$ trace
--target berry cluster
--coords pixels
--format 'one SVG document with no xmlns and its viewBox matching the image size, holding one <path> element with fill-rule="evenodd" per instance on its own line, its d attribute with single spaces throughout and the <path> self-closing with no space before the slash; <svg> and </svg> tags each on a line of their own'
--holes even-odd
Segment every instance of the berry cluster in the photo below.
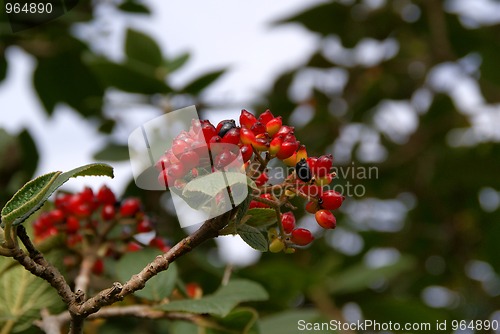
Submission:
<svg viewBox="0 0 500 334">
<path fill-rule="evenodd" d="M 246 173 L 255 183 L 257 193 L 250 203 L 249 208 L 272 208 L 278 210 L 282 206 L 288 204 L 290 199 L 297 196 L 307 200 L 306 211 L 314 214 L 319 225 L 326 229 L 336 228 L 336 219 L 331 211 L 340 207 L 345 197 L 337 192 L 326 188 L 332 181 L 336 173 L 332 173 L 333 155 L 323 155 L 319 157 L 308 157 L 306 147 L 299 142 L 295 136 L 293 127 L 284 125 L 280 116 L 276 117 L 268 110 L 257 117 L 246 110 L 241 111 L 238 126 L 234 120 L 223 120 L 215 126 L 207 120 L 193 120 L 190 129 L 182 132 L 174 139 L 171 148 L 157 161 L 156 166 L 159 171 L 159 183 L 170 186 L 175 191 L 181 189 L 194 178 L 218 170 L 229 170 L 233 168 Z M 309 244 L 313 239 L 311 232 L 302 228 L 295 228 L 295 219 L 292 213 L 284 213 L 282 217 L 281 225 L 275 234 L 273 229 L 268 233 L 271 251 L 292 250 L 294 245 L 303 246 Z M 274 157 L 282 161 L 286 166 L 293 167 L 289 172 L 286 180 L 280 185 L 270 186 L 267 165 Z"/>
<path fill-rule="evenodd" d="M 128 198 L 118 203 L 114 194 L 107 186 L 102 186 L 95 195 L 91 188 L 86 187 L 83 191 L 74 194 L 68 193 L 57 193 L 53 209 L 47 212 L 43 212 L 33 224 L 35 240 L 38 243 L 52 236 L 61 236 L 68 247 L 78 252 L 83 252 L 84 247 L 100 246 L 106 245 L 105 255 L 118 257 L 127 252 L 138 250 L 145 247 L 134 240 L 134 235 L 156 231 L 154 225 L 150 218 L 144 213 L 141 201 L 137 198 Z M 156 235 L 148 244 L 165 252 L 169 249 L 165 240 Z M 102 271 L 102 259 L 98 259 L 94 266 L 94 272 L 98 274 Z M 120 237 L 115 240 L 108 238 L 112 229 L 119 231 Z"/>
</svg>

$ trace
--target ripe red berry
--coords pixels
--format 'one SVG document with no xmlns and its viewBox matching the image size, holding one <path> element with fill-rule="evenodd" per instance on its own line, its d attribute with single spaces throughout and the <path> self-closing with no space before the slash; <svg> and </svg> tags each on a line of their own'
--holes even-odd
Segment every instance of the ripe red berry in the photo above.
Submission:
<svg viewBox="0 0 500 334">
<path fill-rule="evenodd" d="M 157 236 L 150 241 L 149 245 L 158 249 L 165 253 L 166 252 L 170 250 L 170 248 L 167 244 L 165 240 L 165 239 L 162 238 Z"/>
<path fill-rule="evenodd" d="M 182 164 L 174 164 L 167 169 L 167 174 L 169 179 L 176 180 L 183 177 L 186 173 L 186 170 Z"/>
<path fill-rule="evenodd" d="M 141 207 L 141 203 L 139 199 L 137 198 L 126 198 L 122 203 L 120 209 L 120 214 L 125 217 L 129 217 L 133 216 L 140 211 Z"/>
<path fill-rule="evenodd" d="M 103 220 L 104 221 L 108 221 L 112 220 L 115 216 L 116 212 L 114 205 L 108 204 L 107 204 L 103 206 L 101 210 L 101 217 Z"/>
<path fill-rule="evenodd" d="M 222 168 L 227 166 L 228 165 L 238 157 L 235 154 L 228 150 L 224 150 L 223 152 L 216 156 L 215 160 L 214 161 L 214 167 L 217 169 L 222 169 Z"/>
<path fill-rule="evenodd" d="M 266 125 L 270 120 L 274 118 L 274 116 L 270 111 L 269 109 L 267 110 L 259 116 L 258 121 L 263 124 Z"/>
<path fill-rule="evenodd" d="M 154 228 L 153 224 L 152 223 L 148 218 L 141 220 L 137 225 L 137 233 L 144 233 L 151 232 Z"/>
<path fill-rule="evenodd" d="M 267 174 L 268 173 L 262 172 L 256 180 L 255 179 L 255 184 L 258 186 L 262 186 L 268 182 L 269 178 Z"/>
<path fill-rule="evenodd" d="M 266 129 L 267 133 L 271 136 L 274 136 L 280 129 L 282 125 L 282 120 L 281 115 L 270 120 L 266 125 Z"/>
<path fill-rule="evenodd" d="M 306 195 L 311 197 L 315 197 L 319 196 L 323 193 L 323 189 L 321 186 L 315 185 L 304 185 L 300 187 L 299 188 L 300 192 L 304 193 Z"/>
<path fill-rule="evenodd" d="M 58 224 L 63 222 L 64 218 L 64 212 L 60 209 L 55 209 L 48 213 L 49 217 L 49 218 L 53 223 L 54 224 Z"/>
<path fill-rule="evenodd" d="M 284 232 L 288 234 L 292 232 L 292 231 L 295 227 L 296 220 L 294 214 L 291 212 L 285 212 L 287 213 L 283 213 L 281 217 L 281 221 L 284 231 Z"/>
<path fill-rule="evenodd" d="M 315 165 L 313 169 L 313 174 L 318 177 L 323 177 L 330 173 L 333 161 L 333 157 L 330 153 L 329 155 L 323 155 L 318 158 L 315 163 Z"/>
<path fill-rule="evenodd" d="M 66 231 L 68 234 L 72 234 L 78 232 L 80 228 L 80 224 L 79 220 L 76 217 L 72 216 L 68 216 L 66 220 Z"/>
<path fill-rule="evenodd" d="M 272 156 L 275 156 L 279 151 L 283 142 L 283 136 L 280 135 L 273 138 L 270 143 L 269 152 Z"/>
<path fill-rule="evenodd" d="M 205 140 L 206 143 L 210 142 L 210 139 L 215 136 L 217 135 L 217 131 L 215 127 L 208 121 L 204 121 L 201 127 Z"/>
<path fill-rule="evenodd" d="M 67 236 L 66 243 L 68 247 L 73 247 L 75 246 L 83 240 L 82 234 L 76 233 Z"/>
<path fill-rule="evenodd" d="M 182 166 L 184 170 L 188 170 L 198 166 L 200 160 L 199 156 L 196 152 L 192 151 L 188 151 L 181 155 L 179 159 Z"/>
<path fill-rule="evenodd" d="M 240 134 L 240 138 L 242 143 L 246 145 L 250 145 L 254 143 L 256 138 L 255 139 L 255 135 L 250 129 L 242 128 L 241 127 Z"/>
<path fill-rule="evenodd" d="M 143 247 L 139 244 L 135 242 L 132 241 L 127 244 L 127 251 L 130 252 L 135 252 L 141 250 Z"/>
<path fill-rule="evenodd" d="M 177 139 L 173 141 L 172 147 L 171 149 L 173 154 L 178 158 L 184 153 L 190 150 L 190 145 L 184 141 L 182 140 Z"/>
<path fill-rule="evenodd" d="M 251 130 L 256 136 L 260 134 L 262 134 L 266 132 L 266 126 L 260 122 L 256 122 L 251 128 Z"/>
<path fill-rule="evenodd" d="M 320 210 L 315 213 L 315 218 L 318 224 L 325 229 L 335 229 L 336 225 L 336 219 L 332 212 L 328 210 L 322 209 L 324 210 Z"/>
<path fill-rule="evenodd" d="M 102 259 L 97 259 L 94 263 L 92 270 L 93 273 L 97 275 L 101 275 L 104 271 L 104 263 Z"/>
<path fill-rule="evenodd" d="M 265 138 L 261 138 L 256 138 L 254 142 L 252 143 L 252 147 L 259 152 L 266 151 L 269 149 L 270 145 L 269 141 Z"/>
<path fill-rule="evenodd" d="M 305 159 L 301 159 L 296 165 L 295 167 L 295 171 L 298 179 L 304 182 L 309 182 L 312 178 L 312 174 L 307 163 Z"/>
<path fill-rule="evenodd" d="M 288 126 L 284 125 L 286 126 L 281 126 L 281 127 L 278 131 L 274 136 L 282 135 L 285 136 L 289 134 L 293 134 L 294 130 L 294 127 Z"/>
<path fill-rule="evenodd" d="M 243 162 L 246 162 L 250 160 L 253 154 L 253 149 L 251 145 L 244 145 L 241 147 L 241 151 Z"/>
<path fill-rule="evenodd" d="M 280 149 L 276 155 L 277 158 L 281 160 L 291 157 L 296 151 L 297 150 L 299 145 L 297 141 L 284 141 L 281 146 Z"/>
<path fill-rule="evenodd" d="M 314 238 L 310 231 L 306 229 L 302 228 L 297 228 L 299 229 L 294 229 L 291 234 L 291 241 L 295 244 L 300 246 L 304 246 L 309 244 L 310 243 L 314 240 Z"/>
<path fill-rule="evenodd" d="M 241 112 L 241 114 L 239 120 L 241 126 L 246 128 L 249 129 L 257 122 L 257 118 L 252 114 L 246 110 L 244 108 Z"/>
<path fill-rule="evenodd" d="M 225 144 L 229 144 L 238 145 L 240 141 L 240 128 L 232 128 L 222 137 L 221 142 Z"/>
<path fill-rule="evenodd" d="M 343 201 L 346 198 L 341 194 L 333 190 L 329 190 L 324 192 L 322 196 L 320 198 L 320 204 L 321 208 L 329 210 L 333 210 L 337 209 L 341 206 Z"/>
</svg>

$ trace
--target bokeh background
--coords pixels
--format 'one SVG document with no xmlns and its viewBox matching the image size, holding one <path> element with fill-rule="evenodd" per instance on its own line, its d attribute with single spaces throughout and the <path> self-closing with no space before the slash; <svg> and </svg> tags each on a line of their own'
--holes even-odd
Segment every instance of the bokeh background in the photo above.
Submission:
<svg viewBox="0 0 500 334">
<path fill-rule="evenodd" d="M 296 128 L 296 133 L 311 155 L 333 153 L 338 170 L 346 172 L 334 181 L 338 186 L 356 185 L 359 192 L 348 198 L 337 215 L 338 229 L 324 233 L 315 227 L 314 217 L 298 212 L 301 225 L 313 229 L 318 240 L 310 247 L 293 255 L 257 254 L 234 237 L 208 244 L 179 261 L 182 277 L 212 291 L 219 283 L 227 263 L 234 265 L 234 275 L 258 281 L 271 293 L 270 301 L 258 304 L 261 333 L 296 333 L 298 320 L 336 319 L 354 321 L 361 319 L 412 323 L 460 320 L 500 320 L 500 192 L 500 66 L 500 2 L 492 0 L 371 0 L 239 2 L 227 0 L 173 2 L 121 0 L 82 2 L 71 12 L 45 25 L 13 34 L 2 11 L 0 27 L 0 199 L 2 205 L 20 185 L 36 175 L 52 170 L 64 170 L 93 161 L 109 161 L 116 169 L 116 178 L 107 184 L 121 194 L 142 196 L 149 210 L 159 216 L 161 232 L 174 242 L 187 233 L 178 226 L 166 193 L 140 191 L 132 182 L 126 142 L 130 131 L 142 123 L 171 110 L 195 104 L 202 117 L 215 121 L 237 117 L 242 107 L 258 113 L 268 108 Z M 97 332 L 175 332 L 167 323 L 125 319 L 92 328 Z M 90 183 L 95 189 L 105 181 L 89 179 L 70 183 L 73 190 Z M 378 170 L 370 177 L 360 172 L 369 168 Z M 194 330 L 183 327 L 179 334 Z"/>
</svg>

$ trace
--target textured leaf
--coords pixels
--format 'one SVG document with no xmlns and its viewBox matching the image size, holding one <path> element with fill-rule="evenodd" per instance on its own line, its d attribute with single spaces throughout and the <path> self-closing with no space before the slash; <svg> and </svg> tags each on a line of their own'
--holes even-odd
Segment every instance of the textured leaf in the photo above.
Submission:
<svg viewBox="0 0 500 334">
<path fill-rule="evenodd" d="M 266 237 L 257 228 L 250 226 L 246 225 L 242 225 L 237 227 L 237 232 L 244 241 L 251 247 L 259 251 L 264 252 L 268 251 L 268 243 Z"/>
<path fill-rule="evenodd" d="M 129 159 L 129 150 L 127 145 L 123 145 L 110 143 L 94 155 L 94 160 L 105 161 L 121 161 Z"/>
<path fill-rule="evenodd" d="M 202 91 L 210 85 L 220 77 L 225 71 L 226 70 L 220 70 L 216 71 L 210 72 L 199 77 L 194 80 L 190 83 L 185 86 L 181 91 L 187 93 L 195 95 L 199 94 Z"/>
<path fill-rule="evenodd" d="M 33 321 L 40 318 L 40 312 L 42 308 L 48 308 L 51 313 L 55 313 L 61 311 L 64 306 L 55 290 L 45 281 L 33 275 L 21 266 L 12 264 L 17 262 L 7 258 L 0 257 L 0 268 L 10 268 L 3 272 L 0 282 L 0 331 L 12 327 L 12 330 L 6 332 L 20 332 L 34 325 Z"/>
<path fill-rule="evenodd" d="M 277 221 L 276 211 L 274 209 L 266 208 L 255 208 L 247 211 L 245 214 L 251 216 L 244 223 L 253 227 L 262 227 L 267 226 L 273 224 Z"/>
<path fill-rule="evenodd" d="M 150 300 L 159 301 L 169 296 L 174 289 L 177 278 L 177 268 L 174 262 L 172 263 L 167 270 L 160 273 L 148 281 L 143 289 L 135 292 L 134 295 Z M 120 259 L 116 266 L 116 272 L 119 279 L 123 282 L 129 280 L 131 276 L 139 272 L 157 256 L 161 254 L 158 250 L 147 248 L 140 251 L 127 254 Z"/>
<path fill-rule="evenodd" d="M 113 171 L 112 167 L 106 164 L 90 164 L 76 168 L 64 173 L 58 172 L 54 172 L 43 175 L 29 182 L 15 194 L 2 210 L 2 224 L 7 224 L 11 223 L 15 226 L 20 224 L 41 207 L 54 191 L 60 187 L 71 178 L 81 176 L 106 176 L 113 177 Z"/>
<path fill-rule="evenodd" d="M 167 304 L 161 306 L 158 308 L 167 311 L 179 311 L 200 314 L 209 314 L 217 316 L 224 317 L 230 313 L 232 309 L 242 302 L 267 300 L 268 296 L 267 292 L 258 284 L 254 282 L 246 280 L 232 280 L 225 286 L 220 287 L 216 292 L 196 300 L 185 300 L 173 301 Z"/>
<path fill-rule="evenodd" d="M 132 29 L 128 29 L 125 40 L 125 52 L 127 57 L 141 62 L 149 65 L 155 68 L 161 66 L 163 59 L 162 52 L 159 46 L 156 41 L 149 36 L 141 32 Z"/>
</svg>

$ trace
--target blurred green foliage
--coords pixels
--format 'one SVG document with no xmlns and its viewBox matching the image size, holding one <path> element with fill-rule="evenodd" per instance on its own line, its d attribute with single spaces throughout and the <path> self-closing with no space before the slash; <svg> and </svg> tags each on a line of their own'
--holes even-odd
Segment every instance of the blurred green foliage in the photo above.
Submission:
<svg viewBox="0 0 500 334">
<path fill-rule="evenodd" d="M 477 82 L 487 103 L 497 103 L 500 96 L 500 76 L 497 61 L 500 44 L 499 24 L 481 25 L 474 29 L 464 27 L 458 15 L 445 10 L 443 2 L 431 0 L 381 2 L 383 6 L 372 8 L 364 0 L 326 2 L 280 21 L 276 25 L 296 24 L 320 38 L 317 50 L 304 64 L 281 75 L 254 110 L 270 109 L 289 123 L 305 117 L 307 121 L 296 128 L 296 135 L 314 156 L 346 144 L 350 159 L 341 159 L 336 166 L 376 166 L 379 178 L 356 180 L 351 178 L 336 180 L 343 185 L 348 181 L 363 185 L 366 192 L 362 198 L 350 197 L 337 217 L 339 229 L 316 241 L 313 246 L 294 255 L 264 254 L 258 264 L 235 271 L 234 276 L 260 282 L 270 294 L 269 301 L 259 304 L 260 326 L 263 333 L 295 333 L 297 320 L 340 319 L 344 306 L 358 306 L 365 319 L 399 322 L 431 322 L 455 319 L 489 319 L 500 307 L 500 256 L 500 210 L 487 211 L 480 206 L 479 194 L 486 186 L 500 191 L 500 145 L 491 138 L 479 136 L 476 114 L 464 110 L 449 91 L 436 89 L 429 81 L 429 74 L 442 64 L 453 64 L 462 69 L 464 76 Z M 145 104 L 154 104 L 159 96 L 167 101 L 176 96 L 188 96 L 186 104 L 197 103 L 202 112 L 206 107 L 199 98 L 201 92 L 219 78 L 223 70 L 203 74 L 179 90 L 169 86 L 168 75 L 186 64 L 189 55 L 166 56 L 153 38 L 139 31 L 128 30 L 125 39 L 125 59 L 120 63 L 104 57 L 70 32 L 75 23 L 91 21 L 95 9 L 83 0 L 71 13 L 49 24 L 11 35 L 3 22 L 0 31 L 0 80 L 6 72 L 5 50 L 16 45 L 36 58 L 37 66 L 33 74 L 34 87 L 47 113 L 51 114 L 58 103 L 65 103 L 86 117 L 92 118 L 103 132 L 111 134 L 117 120 L 104 113 L 106 93 L 112 88 L 139 96 Z M 0 203 L 33 174 L 37 159 L 36 147 L 26 131 L 17 137 L 0 131 L 0 153 L 13 158 L 0 161 Z M 216 291 L 224 271 L 211 260 L 211 243 L 179 261 L 177 270 L 185 282 L 198 282 L 207 291 Z M 380 115 L 387 101 L 403 102 L 410 106 L 417 124 L 404 140 L 396 140 L 381 126 Z M 380 42 L 388 40 L 397 43 L 397 52 L 379 61 L 369 63 L 357 62 L 352 52 L 347 60 L 333 57 L 327 46 L 336 40 L 348 51 L 353 52 L 368 38 Z M 188 325 L 127 319 L 107 322 L 100 332 L 109 333 L 124 329 L 132 333 L 188 333 L 195 330 Z M 429 287 L 444 287 L 452 301 L 432 308 L 422 299 Z M 110 141 L 110 145 L 97 154 L 98 159 L 120 160 L 126 158 L 123 144 Z M 141 2 L 129 0 L 117 4 L 117 9 L 132 15 L 147 15 L 151 11 Z M 457 130 L 469 130 L 479 139 L 470 145 L 450 146 L 451 135 Z M 160 213 L 159 194 L 141 192 L 132 183 L 126 192 L 147 198 L 148 209 Z M 359 249 L 349 252 L 330 244 L 338 234 L 359 241 Z M 383 248 L 397 255 L 394 261 L 376 266 L 369 260 L 374 251 Z M 164 211 L 159 218 L 168 221 L 162 229 L 173 241 L 184 234 Z M 384 158 L 370 161 L 365 155 L 366 145 L 375 145 L 386 153 Z M 379 227 L 400 207 L 400 228 L 384 229 Z M 328 89 L 328 80 L 335 80 L 331 71 L 344 74 L 347 83 L 340 89 Z M 470 272 L 478 263 L 492 270 L 480 280 L 471 278 Z M 480 66 L 471 72 L 464 69 L 463 60 L 466 56 L 480 57 Z M 317 80 L 309 87 L 302 81 L 305 71 L 315 71 Z M 428 108 L 417 96 L 423 90 L 430 98 Z M 396 122 L 391 131 L 400 130 L 396 119 L 388 118 L 381 123 Z M 299 98 L 291 93 L 297 87 L 307 93 Z M 345 133 L 354 126 L 359 130 L 349 138 Z M 404 16 L 412 9 L 414 17 Z M 488 124 L 498 130 L 500 124 Z"/>
</svg>

